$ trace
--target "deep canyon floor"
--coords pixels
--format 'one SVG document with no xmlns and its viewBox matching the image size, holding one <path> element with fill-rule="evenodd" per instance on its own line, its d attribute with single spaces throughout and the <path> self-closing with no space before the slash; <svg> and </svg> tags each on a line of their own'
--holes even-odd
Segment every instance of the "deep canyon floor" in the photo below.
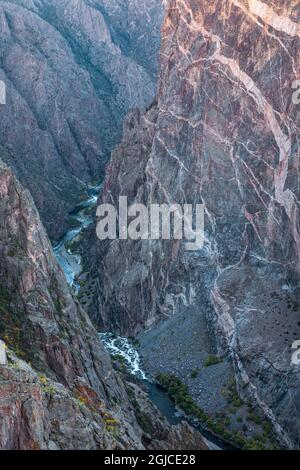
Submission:
<svg viewBox="0 0 300 470">
<path fill-rule="evenodd" d="M 214 347 L 208 327 L 205 306 L 183 306 L 181 313 L 165 318 L 134 338 L 119 338 L 112 333 L 101 332 L 100 336 L 112 359 L 114 365 L 119 372 L 136 376 L 135 380 L 153 384 L 145 389 L 154 403 L 173 425 L 178 421 L 177 415 L 187 416 L 190 422 L 205 433 L 212 445 L 223 448 L 231 448 L 229 442 L 241 448 L 247 445 L 251 447 L 273 448 L 279 445 L 273 437 L 270 425 L 266 420 L 249 402 L 243 401 L 238 392 L 233 368 L 230 359 L 217 357 L 214 353 Z M 55 247 L 56 256 L 67 278 L 68 282 L 84 306 L 89 302 L 89 294 L 85 286 L 85 280 L 88 273 L 83 271 L 81 260 L 82 241 L 91 229 L 97 201 L 96 193 L 101 190 L 101 184 L 94 186 L 89 186 L 83 194 L 77 207 L 70 215 L 70 229 Z M 183 410 L 176 401 L 177 397 L 171 397 L 175 408 L 168 401 L 167 394 L 171 392 L 160 388 L 159 379 L 160 374 L 166 379 L 172 377 L 180 380 L 187 388 L 188 394 L 203 413 L 204 421 L 211 420 L 212 427 L 210 435 L 210 425 L 204 422 L 187 409 Z"/>
</svg>

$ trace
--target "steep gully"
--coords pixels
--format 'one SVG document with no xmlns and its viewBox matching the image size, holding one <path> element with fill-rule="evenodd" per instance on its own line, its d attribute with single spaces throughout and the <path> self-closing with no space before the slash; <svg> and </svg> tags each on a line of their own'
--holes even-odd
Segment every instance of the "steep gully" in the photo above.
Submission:
<svg viewBox="0 0 300 470">
<path fill-rule="evenodd" d="M 89 185 L 86 190 L 86 198 L 79 203 L 73 212 L 69 215 L 71 227 L 54 247 L 55 256 L 63 271 L 69 284 L 77 295 L 80 289 L 80 285 L 78 278 L 82 271 L 81 255 L 71 248 L 71 244 L 75 242 L 93 222 L 91 214 L 92 209 L 96 206 L 98 198 L 97 196 L 101 188 L 101 184 L 95 186 Z M 128 338 L 116 335 L 109 332 L 100 332 L 99 336 L 104 346 L 110 355 L 120 355 L 124 360 L 128 372 L 140 380 L 146 386 L 150 400 L 155 404 L 160 411 L 167 419 L 170 424 L 175 425 L 182 422 L 183 417 L 165 391 L 150 377 L 145 373 L 139 353 L 133 344 Z M 234 450 L 235 447 L 217 437 L 196 424 L 192 422 L 191 423 L 206 439 L 211 450 Z"/>
</svg>

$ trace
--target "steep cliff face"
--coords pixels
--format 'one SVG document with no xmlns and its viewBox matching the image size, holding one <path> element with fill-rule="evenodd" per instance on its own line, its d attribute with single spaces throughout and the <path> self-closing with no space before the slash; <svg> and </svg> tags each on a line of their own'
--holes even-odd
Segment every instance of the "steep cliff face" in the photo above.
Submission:
<svg viewBox="0 0 300 470">
<path fill-rule="evenodd" d="M 126 333 L 136 332 L 160 318 L 177 313 L 189 306 L 206 311 L 208 324 L 218 350 L 232 358 L 242 393 L 253 400 L 273 422 L 284 445 L 298 447 L 300 440 L 299 413 L 299 367 L 291 363 L 291 348 L 294 340 L 300 338 L 299 272 L 300 265 L 299 192 L 299 110 L 292 100 L 292 82 L 300 77 L 300 7 L 297 1 L 219 0 L 171 0 L 162 31 L 161 68 L 157 103 L 144 115 L 136 112 L 127 119 L 122 143 L 114 153 L 109 167 L 102 199 L 106 202 L 115 202 L 121 194 L 129 197 L 129 202 L 140 201 L 147 203 L 205 203 L 205 247 L 195 252 L 184 251 L 184 243 L 151 241 L 135 242 L 96 242 L 94 249 L 96 289 L 91 309 L 92 315 L 102 327 Z"/>
<path fill-rule="evenodd" d="M 177 448 L 177 442 L 183 449 L 192 446 L 206 448 L 202 437 L 185 424 L 171 428 L 149 401 L 137 385 L 131 386 L 130 399 L 119 374 L 113 370 L 110 360 L 87 316 L 69 290 L 65 279 L 55 260 L 51 246 L 29 192 L 22 187 L 8 167 L 0 161 L 0 336 L 8 348 L 8 365 L 0 365 L 0 449 L 108 449 Z M 148 427 L 140 425 L 136 407 L 131 403 L 140 400 L 144 421 L 148 422 Z"/>
<path fill-rule="evenodd" d="M 103 171 L 111 150 L 120 139 L 121 124 L 124 117 L 133 106 L 148 106 L 155 95 L 159 33 L 163 13 L 161 0 L 151 0 L 138 7 L 136 0 L 116 1 L 97 0 L 91 1 L 58 0 L 50 1 L 13 0 L 0 2 L 0 29 L 1 33 L 0 58 L 0 79 L 5 82 L 7 90 L 7 105 L 0 107 L 0 144 L 7 149 L 6 163 L 13 167 L 22 183 L 30 189 L 49 234 L 57 239 L 65 230 L 65 217 L 76 202 L 86 183 L 103 175 Z"/>
</svg>

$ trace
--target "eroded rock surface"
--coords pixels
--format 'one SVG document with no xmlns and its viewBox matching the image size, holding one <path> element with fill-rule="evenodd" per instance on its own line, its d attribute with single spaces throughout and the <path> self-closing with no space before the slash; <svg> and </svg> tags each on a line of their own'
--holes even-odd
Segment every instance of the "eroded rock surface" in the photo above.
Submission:
<svg viewBox="0 0 300 470">
<path fill-rule="evenodd" d="M 0 57 L 0 78 L 6 85 L 7 104 L 0 106 L 0 144 L 7 149 L 5 160 L 14 169 L 22 183 L 30 190 L 50 236 L 57 239 L 66 230 L 66 218 L 87 183 L 102 176 L 111 150 L 120 139 L 123 118 L 133 106 L 145 107 L 150 104 L 156 92 L 157 56 L 163 12 L 161 0 L 151 0 L 141 4 L 136 0 L 92 0 L 51 0 L 42 1 L 24 0 L 16 1 L 0 1 L 0 28 L 1 34 Z"/>
<path fill-rule="evenodd" d="M 172 428 L 151 404 L 137 385 L 129 397 L 120 374 L 115 372 L 94 328 L 89 319 L 71 292 L 54 256 L 51 245 L 42 224 L 30 193 L 22 187 L 10 169 L 0 159 L 0 337 L 7 347 L 8 363 L 0 366 L 0 449 L 107 449 L 180 448 L 184 449 L 191 445 L 195 448 L 205 449 L 206 445 L 200 435 L 185 424 Z M 137 394 L 143 400 L 144 420 L 149 425 L 143 427 L 138 421 L 132 402 Z"/>
<path fill-rule="evenodd" d="M 232 358 L 242 394 L 252 399 L 271 420 L 283 445 L 298 448 L 300 443 L 300 422 L 299 367 L 291 362 L 293 341 L 300 337 L 299 272 L 300 268 L 299 191 L 299 107 L 292 102 L 292 82 L 300 77 L 300 7 L 297 1 L 197 0 L 170 0 L 162 34 L 160 79 L 157 101 L 146 114 L 134 112 L 127 119 L 122 143 L 114 153 L 108 170 L 102 201 L 117 203 L 119 194 L 127 196 L 130 202 L 157 203 L 205 203 L 205 248 L 195 252 L 185 251 L 183 242 L 138 242 L 116 241 L 101 243 L 96 240 L 91 256 L 95 260 L 93 276 L 94 296 L 90 308 L 92 317 L 103 328 L 130 335 L 152 325 L 156 320 L 179 312 L 188 306 L 206 310 L 209 329 L 217 351 Z"/>
</svg>

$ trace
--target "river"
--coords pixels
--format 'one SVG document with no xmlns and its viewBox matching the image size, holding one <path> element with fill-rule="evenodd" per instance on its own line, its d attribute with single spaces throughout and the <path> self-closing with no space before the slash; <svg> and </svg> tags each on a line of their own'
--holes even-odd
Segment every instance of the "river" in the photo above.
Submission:
<svg viewBox="0 0 300 470">
<path fill-rule="evenodd" d="M 82 271 L 80 255 L 71 251 L 71 244 L 78 239 L 85 229 L 94 222 L 91 213 L 92 209 L 96 207 L 98 196 L 101 189 L 101 185 L 96 186 L 89 186 L 86 191 L 86 198 L 78 204 L 74 211 L 70 215 L 70 223 L 71 227 L 64 236 L 54 247 L 54 252 L 57 260 L 65 274 L 68 283 L 72 288 L 77 295 L 80 288 L 77 278 Z M 164 390 L 149 377 L 143 370 L 139 353 L 133 343 L 127 338 L 121 337 L 109 332 L 100 332 L 99 337 L 110 355 L 118 355 L 122 356 L 128 372 L 140 379 L 147 388 L 149 397 L 152 401 L 166 418 L 170 424 L 175 425 L 183 421 L 184 417 L 176 408 L 173 402 Z M 200 431 L 205 438 L 210 449 L 215 450 L 231 450 L 236 448 L 216 437 L 204 429 L 193 426 Z"/>
<path fill-rule="evenodd" d="M 99 193 L 102 185 L 94 186 L 89 185 L 86 191 L 86 199 L 85 199 L 77 205 L 73 212 L 70 213 L 70 225 L 72 226 L 58 243 L 54 247 L 54 252 L 57 260 L 64 272 L 68 283 L 77 295 L 79 291 L 80 286 L 76 279 L 80 274 L 82 270 L 81 261 L 81 256 L 71 251 L 70 246 L 73 242 L 75 242 L 86 228 L 93 223 L 93 218 L 90 214 L 90 211 L 96 206 Z"/>
</svg>

